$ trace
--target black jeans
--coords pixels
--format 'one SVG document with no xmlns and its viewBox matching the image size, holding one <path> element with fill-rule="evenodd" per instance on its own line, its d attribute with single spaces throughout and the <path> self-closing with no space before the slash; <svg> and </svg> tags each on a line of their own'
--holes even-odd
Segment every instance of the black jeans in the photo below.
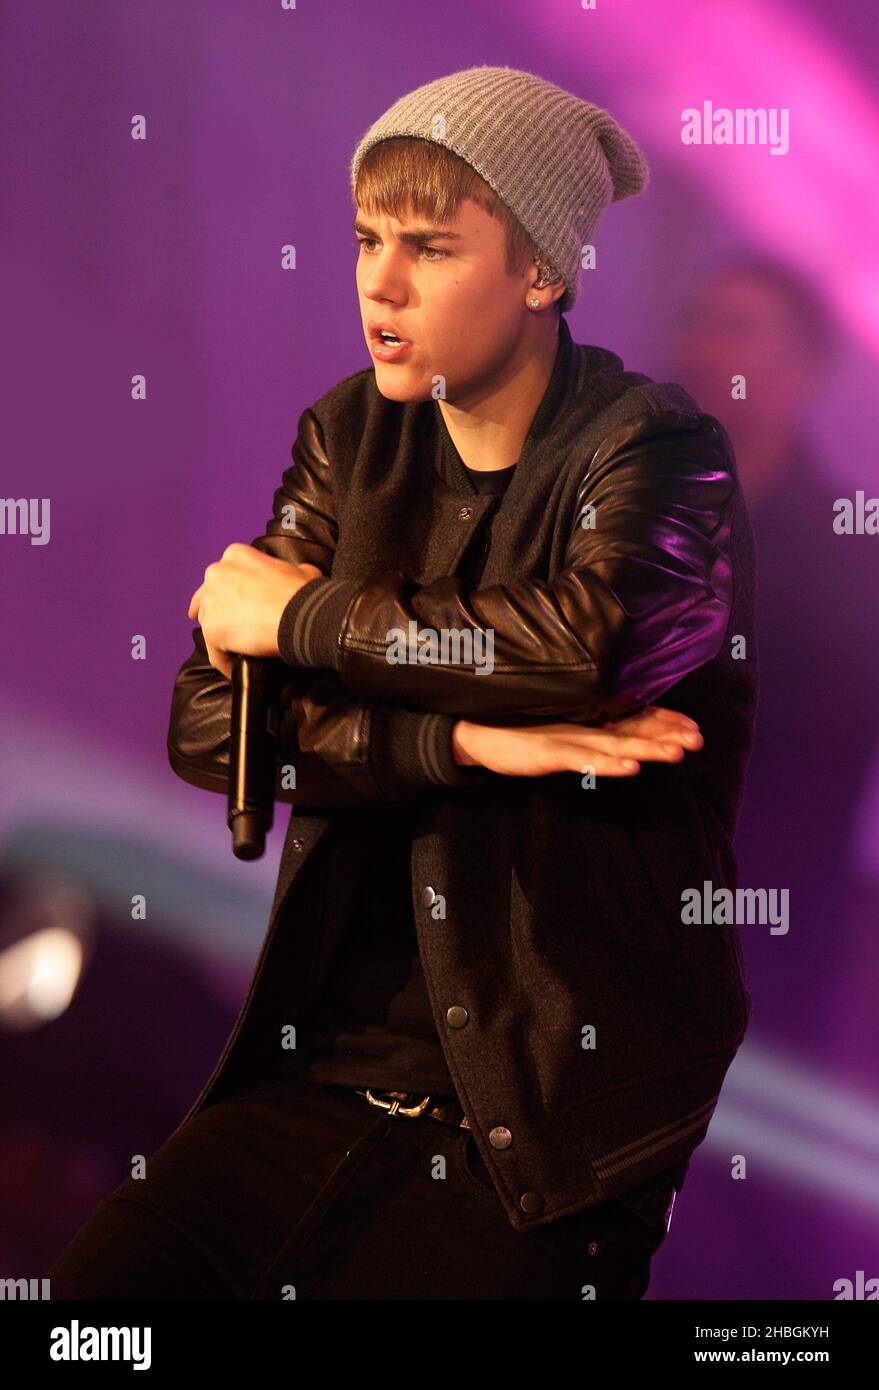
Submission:
<svg viewBox="0 0 879 1390">
<path fill-rule="evenodd" d="M 617 1198 L 526 1233 L 516 1232 L 507 1219 L 469 1130 L 451 1128 L 432 1119 L 390 1116 L 347 1087 L 319 1086 L 288 1076 L 227 1098 L 198 1113 L 147 1160 L 145 1178 L 129 1178 L 102 1200 L 48 1272 L 52 1299 L 373 1299 L 584 1299 L 639 1299 L 647 1291 L 651 1258 L 666 1236 L 661 1194 L 652 1183 L 641 1213 Z"/>
</svg>

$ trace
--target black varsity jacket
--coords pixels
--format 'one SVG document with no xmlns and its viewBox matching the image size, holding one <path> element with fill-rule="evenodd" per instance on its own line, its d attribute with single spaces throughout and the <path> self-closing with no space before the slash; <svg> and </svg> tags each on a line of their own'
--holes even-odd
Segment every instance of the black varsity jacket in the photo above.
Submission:
<svg viewBox="0 0 879 1390">
<path fill-rule="evenodd" d="M 632 372 L 608 349 L 575 344 L 562 317 L 555 368 L 496 516 L 477 588 L 454 576 L 492 500 L 475 492 L 433 401 L 401 404 L 380 396 L 372 368 L 348 376 L 303 413 L 266 533 L 253 543 L 276 556 L 316 564 L 325 576 L 304 586 L 286 608 L 279 627 L 280 728 L 276 797 L 292 806 L 270 921 L 248 995 L 218 1065 L 182 1123 L 232 1089 L 278 1070 L 284 1028 L 304 1028 L 326 982 L 325 965 L 346 913 L 356 913 L 356 886 L 347 872 L 362 820 L 374 802 L 408 801 L 414 818 L 411 884 L 418 942 L 433 1016 L 455 1087 L 510 1223 L 524 1231 L 631 1189 L 689 1155 L 703 1138 L 751 1012 L 737 926 L 682 922 L 684 890 L 737 886 L 733 841 L 752 741 L 757 688 L 753 540 L 729 437 L 681 387 Z M 515 779 L 454 764 L 450 733 L 457 718 L 513 723 L 616 718 L 655 702 L 697 719 L 706 745 L 677 764 L 644 764 L 635 778 L 589 780 L 573 773 Z M 199 628 L 175 683 L 168 740 L 170 764 L 186 781 L 226 795 L 228 774 L 230 685 L 209 663 Z M 475 633 L 493 640 L 492 670 L 479 669 Z M 411 637 L 409 660 L 388 660 L 401 632 Z"/>
</svg>

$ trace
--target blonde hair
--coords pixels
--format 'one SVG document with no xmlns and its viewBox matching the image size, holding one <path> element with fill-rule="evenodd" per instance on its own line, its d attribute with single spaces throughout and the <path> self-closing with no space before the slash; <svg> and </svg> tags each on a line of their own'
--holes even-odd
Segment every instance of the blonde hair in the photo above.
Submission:
<svg viewBox="0 0 879 1390">
<path fill-rule="evenodd" d="M 407 136 L 386 138 L 371 147 L 365 154 L 358 170 L 353 197 L 354 203 L 368 214 L 379 212 L 399 219 L 411 207 L 414 214 L 443 226 L 454 218 L 462 201 L 468 198 L 502 223 L 506 239 L 506 271 L 512 275 L 523 272 L 539 255 L 538 248 L 508 206 L 466 161 L 434 141 Z"/>
</svg>

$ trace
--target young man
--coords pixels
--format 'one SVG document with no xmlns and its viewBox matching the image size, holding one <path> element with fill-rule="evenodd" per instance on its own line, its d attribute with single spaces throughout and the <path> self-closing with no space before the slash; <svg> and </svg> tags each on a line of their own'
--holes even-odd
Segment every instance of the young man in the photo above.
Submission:
<svg viewBox="0 0 879 1390">
<path fill-rule="evenodd" d="M 752 735 L 755 694 L 751 535 L 727 435 L 680 387 L 627 371 L 612 351 L 574 344 L 562 313 L 576 301 L 582 254 L 606 204 L 641 191 L 648 176 L 642 153 L 607 113 L 526 72 L 478 66 L 405 95 L 365 134 L 351 164 L 358 241 L 357 290 L 373 367 L 347 378 L 304 412 L 265 537 L 227 549 L 191 598 L 196 650 L 177 676 L 169 735 L 171 765 L 196 786 L 227 792 L 231 653 L 273 659 L 281 677 L 277 798 L 293 804 L 271 919 L 249 995 L 216 1070 L 187 1116 L 146 1167 L 103 1202 L 53 1269 L 53 1296 L 284 1298 L 641 1298 L 691 1152 L 702 1140 L 750 1014 L 736 926 L 686 919 L 681 894 L 736 882 L 732 842 Z"/>
</svg>

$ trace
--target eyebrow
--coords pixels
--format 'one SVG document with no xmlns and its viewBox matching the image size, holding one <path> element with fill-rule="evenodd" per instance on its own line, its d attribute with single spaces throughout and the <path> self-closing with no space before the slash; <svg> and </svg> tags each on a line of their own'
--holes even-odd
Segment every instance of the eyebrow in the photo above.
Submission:
<svg viewBox="0 0 879 1390">
<path fill-rule="evenodd" d="M 461 240 L 461 234 L 436 228 L 424 227 L 398 233 L 398 239 L 407 243 L 416 243 L 441 239 L 452 240 Z M 358 220 L 354 223 L 354 230 L 359 233 L 370 238 L 380 239 L 374 229 Z"/>
</svg>

